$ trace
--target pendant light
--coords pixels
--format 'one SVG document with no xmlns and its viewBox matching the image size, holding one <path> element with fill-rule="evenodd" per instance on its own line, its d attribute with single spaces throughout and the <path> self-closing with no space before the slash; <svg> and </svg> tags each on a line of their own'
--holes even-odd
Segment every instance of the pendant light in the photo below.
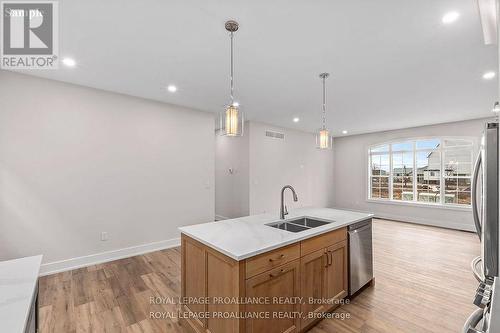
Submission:
<svg viewBox="0 0 500 333">
<path fill-rule="evenodd" d="M 233 50 L 233 43 L 234 33 L 238 30 L 239 26 L 237 22 L 230 20 L 225 23 L 225 28 L 230 34 L 230 103 L 226 106 L 224 111 L 220 112 L 219 117 L 220 129 L 219 134 L 223 136 L 242 136 L 243 134 L 244 119 L 243 114 L 239 107 L 239 104 L 234 101 L 234 79 Z"/>
<path fill-rule="evenodd" d="M 322 73 L 318 76 L 322 79 L 323 89 L 323 97 L 322 112 L 323 110 L 322 119 L 322 127 L 318 131 L 316 137 L 316 145 L 318 149 L 331 149 L 333 141 L 329 131 L 326 126 L 326 89 L 325 80 L 329 77 L 330 73 Z"/>
</svg>

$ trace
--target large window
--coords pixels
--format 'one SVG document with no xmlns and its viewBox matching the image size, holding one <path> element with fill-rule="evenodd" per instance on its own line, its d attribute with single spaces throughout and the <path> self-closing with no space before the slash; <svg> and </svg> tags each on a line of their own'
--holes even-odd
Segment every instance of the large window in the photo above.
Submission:
<svg viewBox="0 0 500 333">
<path fill-rule="evenodd" d="M 369 198 L 377 200 L 388 200 L 400 202 L 411 202 L 448 205 L 471 205 L 471 182 L 473 146 L 472 140 L 463 139 L 431 138 L 433 139 L 411 140 L 377 145 L 369 149 Z"/>
</svg>

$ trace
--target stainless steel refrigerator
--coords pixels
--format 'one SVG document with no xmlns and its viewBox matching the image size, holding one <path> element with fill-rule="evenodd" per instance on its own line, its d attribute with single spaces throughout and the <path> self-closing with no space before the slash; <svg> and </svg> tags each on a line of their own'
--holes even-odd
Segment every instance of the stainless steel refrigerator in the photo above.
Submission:
<svg viewBox="0 0 500 333">
<path fill-rule="evenodd" d="M 473 303 L 479 308 L 467 319 L 463 329 L 463 333 L 500 333 L 500 327 L 494 327 L 499 319 L 500 313 L 492 312 L 492 303 L 498 304 L 500 296 L 495 292 L 500 282 L 497 282 L 499 273 L 499 168 L 500 161 L 499 156 L 499 122 L 489 122 L 485 126 L 480 149 L 474 168 L 472 183 L 472 203 L 473 217 L 477 234 L 481 242 L 481 256 L 474 259 L 471 264 L 473 273 L 479 283 Z"/>
</svg>

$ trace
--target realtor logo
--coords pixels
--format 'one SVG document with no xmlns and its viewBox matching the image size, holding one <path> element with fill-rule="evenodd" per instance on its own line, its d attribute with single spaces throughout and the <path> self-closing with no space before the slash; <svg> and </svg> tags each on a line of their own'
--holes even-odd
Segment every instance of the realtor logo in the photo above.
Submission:
<svg viewBox="0 0 500 333">
<path fill-rule="evenodd" d="M 1 3 L 2 12 L 1 21 L 2 32 L 1 35 L 1 42 L 0 67 L 4 69 L 58 69 L 58 3 L 55 1 L 26 2 L 22 1 L 5 1 Z"/>
</svg>

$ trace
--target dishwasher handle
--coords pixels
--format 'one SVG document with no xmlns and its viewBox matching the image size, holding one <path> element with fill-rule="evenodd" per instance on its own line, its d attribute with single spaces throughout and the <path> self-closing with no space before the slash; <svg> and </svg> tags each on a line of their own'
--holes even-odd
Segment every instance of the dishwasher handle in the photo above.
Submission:
<svg viewBox="0 0 500 333">
<path fill-rule="evenodd" d="M 351 234 L 352 234 L 356 233 L 361 232 L 367 229 L 371 229 L 372 227 L 372 225 L 370 224 L 368 224 L 364 226 L 363 227 L 347 231 Z"/>
</svg>

